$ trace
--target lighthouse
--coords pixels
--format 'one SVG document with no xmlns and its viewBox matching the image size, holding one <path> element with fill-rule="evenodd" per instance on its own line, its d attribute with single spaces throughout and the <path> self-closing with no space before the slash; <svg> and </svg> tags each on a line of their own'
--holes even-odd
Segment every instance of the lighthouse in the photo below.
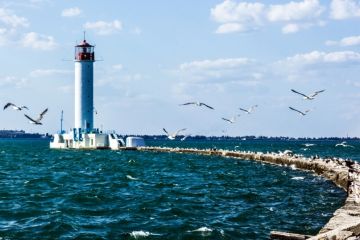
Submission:
<svg viewBox="0 0 360 240">
<path fill-rule="evenodd" d="M 57 149 L 110 149 L 114 150 L 125 149 L 128 147 L 132 148 L 141 146 L 145 146 L 144 140 L 140 137 L 127 137 L 126 142 L 117 134 L 113 131 L 103 132 L 94 126 L 94 67 L 95 57 L 94 46 L 88 43 L 85 39 L 75 46 L 75 54 L 74 58 L 75 68 L 75 84 L 74 123 L 74 127 L 67 132 L 62 130 L 62 123 L 60 132 L 54 135 L 53 141 L 50 142 L 50 148 Z"/>
<path fill-rule="evenodd" d="M 94 46 L 90 44 L 84 39 L 81 43 L 75 46 L 75 56 L 74 60 L 75 64 L 75 129 L 79 132 L 89 133 L 89 132 L 93 131 L 94 125 L 94 101 L 93 94 L 94 90 L 93 85 L 94 81 L 93 80 L 93 67 L 95 60 Z"/>
</svg>

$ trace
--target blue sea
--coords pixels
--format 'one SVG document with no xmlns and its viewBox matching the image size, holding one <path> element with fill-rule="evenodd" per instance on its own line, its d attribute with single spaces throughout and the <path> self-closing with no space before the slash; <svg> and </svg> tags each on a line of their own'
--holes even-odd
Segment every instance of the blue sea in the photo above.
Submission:
<svg viewBox="0 0 360 240">
<path fill-rule="evenodd" d="M 21 140 L 1 139 L 0 144 L 0 239 L 253 239 L 268 239 L 270 231 L 274 230 L 308 234 L 316 234 L 331 217 L 334 211 L 343 205 L 347 194 L 330 182 L 310 172 L 244 160 L 219 157 L 184 154 L 129 151 L 83 150 L 50 150 L 48 140 Z M 200 140 L 188 139 L 184 141 L 160 139 L 146 141 L 149 146 L 162 146 L 208 148 L 269 152 L 291 150 L 295 153 L 306 155 L 333 156 L 360 160 L 360 143 L 356 141 L 347 142 L 354 147 L 335 147 L 336 141 L 258 140 Z M 307 143 L 315 144 L 307 147 Z"/>
</svg>

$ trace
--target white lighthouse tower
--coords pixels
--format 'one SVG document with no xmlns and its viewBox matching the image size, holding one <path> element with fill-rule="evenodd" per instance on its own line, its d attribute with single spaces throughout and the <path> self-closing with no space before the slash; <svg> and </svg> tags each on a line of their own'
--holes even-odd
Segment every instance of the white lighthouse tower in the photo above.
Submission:
<svg viewBox="0 0 360 240">
<path fill-rule="evenodd" d="M 94 110 L 93 91 L 93 64 L 95 60 L 94 47 L 88 43 L 84 39 L 81 43 L 75 46 L 75 108 L 75 129 L 79 132 L 89 133 L 93 131 L 94 126 L 93 117 Z"/>
<path fill-rule="evenodd" d="M 62 132 L 55 134 L 52 142 L 50 142 L 50 148 L 62 148 L 85 149 L 111 149 L 116 150 L 125 147 L 125 143 L 115 132 L 109 133 L 104 133 L 97 128 L 94 127 L 94 81 L 93 67 L 95 60 L 94 46 L 88 43 L 85 39 L 79 44 L 75 46 L 75 56 L 74 58 L 75 66 L 75 120 L 74 127 L 68 132 Z M 144 142 L 142 138 L 136 137 L 128 137 L 126 140 L 126 147 L 131 147 L 144 146 Z"/>
</svg>

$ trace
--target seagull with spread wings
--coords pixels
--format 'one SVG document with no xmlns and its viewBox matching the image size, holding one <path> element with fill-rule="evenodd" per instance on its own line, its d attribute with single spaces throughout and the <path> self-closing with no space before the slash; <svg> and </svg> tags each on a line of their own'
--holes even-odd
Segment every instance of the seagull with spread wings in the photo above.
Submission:
<svg viewBox="0 0 360 240">
<path fill-rule="evenodd" d="M 29 109 L 25 106 L 18 106 L 14 104 L 9 102 L 9 103 L 6 104 L 3 109 L 4 110 L 11 106 L 14 110 L 16 110 L 20 111 L 24 109 L 28 109 L 27 110 Z"/>
<path fill-rule="evenodd" d="M 30 123 L 37 125 L 42 125 L 41 121 L 48 110 L 48 108 L 47 108 L 41 113 L 40 113 L 39 117 L 36 119 L 34 119 L 25 114 L 23 115 L 27 118 L 28 118 Z"/>
<path fill-rule="evenodd" d="M 180 106 L 189 105 L 195 105 L 201 107 L 199 106 L 204 106 L 210 109 L 214 110 L 214 108 L 210 106 L 209 105 L 202 102 L 196 101 L 198 102 L 189 102 L 182 104 L 180 104 Z"/>
<path fill-rule="evenodd" d="M 289 107 L 290 110 L 294 111 L 299 113 L 300 115 L 304 116 L 311 110 L 305 110 L 304 112 L 299 110 L 292 107 Z"/>
<path fill-rule="evenodd" d="M 246 112 L 247 114 L 251 114 L 254 110 L 257 106 L 258 108 L 258 105 L 254 105 L 249 108 L 250 109 L 239 108 L 240 110 Z"/>
<path fill-rule="evenodd" d="M 230 118 L 231 119 L 225 118 L 223 118 L 221 119 L 227 122 L 232 124 L 236 122 L 237 117 L 241 116 L 240 115 L 239 113 L 238 115 L 236 115 Z"/>
<path fill-rule="evenodd" d="M 179 133 L 186 130 L 186 128 L 181 129 L 177 131 L 174 133 L 169 133 L 164 127 L 163 130 L 167 135 L 168 139 L 173 140 L 174 140 Z"/>
<path fill-rule="evenodd" d="M 355 147 L 346 143 L 348 142 L 344 141 L 343 142 L 336 144 L 335 147 L 341 146 L 342 147 L 349 147 L 353 148 Z"/>
<path fill-rule="evenodd" d="M 311 100 L 315 99 L 315 95 L 316 96 L 320 93 L 324 92 L 325 90 L 325 89 L 318 91 L 315 92 L 309 95 L 307 95 L 303 93 L 297 91 L 293 89 L 291 89 L 291 91 L 302 96 L 304 96 L 302 97 L 306 100 Z"/>
</svg>

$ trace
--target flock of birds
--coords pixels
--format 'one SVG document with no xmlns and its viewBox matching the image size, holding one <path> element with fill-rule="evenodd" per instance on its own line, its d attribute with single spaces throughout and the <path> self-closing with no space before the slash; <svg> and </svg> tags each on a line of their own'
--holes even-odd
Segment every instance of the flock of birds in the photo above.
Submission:
<svg viewBox="0 0 360 240">
<path fill-rule="evenodd" d="M 313 93 L 309 94 L 305 94 L 293 89 L 291 89 L 292 92 L 296 94 L 300 95 L 306 100 L 314 100 L 317 95 L 325 91 L 325 89 L 317 91 Z M 195 101 L 193 102 L 188 102 L 178 105 L 180 106 L 184 106 L 193 105 L 199 107 L 203 107 L 207 108 L 211 110 L 215 110 L 215 108 L 203 102 Z M 186 128 L 180 129 L 175 132 L 171 133 L 169 133 L 164 127 L 163 130 L 166 134 L 168 139 L 173 140 L 175 140 L 178 135 L 182 132 L 186 131 Z M 222 120 L 231 124 L 235 123 L 240 114 L 236 114 L 230 118 L 221 117 Z M 253 113 L 258 106 L 259 105 L 254 105 L 247 109 L 245 108 L 239 108 L 239 110 L 247 114 L 249 114 Z M 302 111 L 293 107 L 290 106 L 289 109 L 300 114 L 301 116 L 305 116 L 311 110 L 306 110 Z M 191 135 L 186 135 L 181 139 L 182 141 L 186 139 L 186 138 Z"/>
<path fill-rule="evenodd" d="M 298 91 L 297 91 L 293 89 L 291 89 L 291 91 L 299 95 L 303 96 L 303 99 L 308 100 L 314 100 L 316 95 L 317 96 L 320 93 L 324 92 L 326 90 L 315 91 L 314 93 L 307 95 Z M 308 109 L 304 111 L 299 110 L 293 107 L 289 107 L 289 109 L 298 113 L 303 116 L 304 116 L 309 112 L 311 111 Z"/>
<path fill-rule="evenodd" d="M 47 107 L 46 109 L 42 111 L 36 119 L 29 116 L 30 115 L 24 114 L 24 115 L 29 121 L 31 123 L 37 125 L 42 125 L 42 123 L 41 121 L 46 113 L 47 113 L 48 109 Z M 4 105 L 3 110 L 5 110 L 10 107 L 12 107 L 13 110 L 20 111 L 24 110 L 24 109 L 28 110 L 30 109 L 26 106 L 18 106 L 13 103 L 10 102 Z"/>
<path fill-rule="evenodd" d="M 36 119 L 26 114 L 23 115 L 29 120 L 30 124 L 31 123 L 35 125 L 42 125 L 41 121 L 46 113 L 48 112 L 48 108 L 44 109 Z M 316 96 L 320 93 L 324 92 L 325 90 L 316 91 L 309 95 L 300 92 L 293 89 L 291 91 L 299 95 L 303 96 L 303 99 L 308 100 L 314 100 Z M 3 111 L 11 107 L 13 110 L 20 111 L 25 110 L 23 109 L 29 110 L 28 106 L 18 106 L 13 103 L 9 102 L 3 106 Z M 184 128 L 175 131 L 177 132 L 169 133 L 164 127 L 163 130 L 166 134 L 168 139 L 175 140 L 178 135 L 188 129 Z M 205 107 L 212 110 L 216 110 L 211 106 L 202 102 L 188 102 L 179 105 L 181 106 L 194 105 L 200 107 Z M 243 108 L 238 109 L 248 114 L 252 114 L 259 105 L 254 105 L 247 109 Z M 304 117 L 310 110 L 301 111 L 297 109 L 290 106 L 289 109 L 298 113 Z M 241 115 L 238 114 L 229 119 L 227 118 L 223 118 L 221 119 L 229 123 L 235 123 L 237 118 Z M 337 147 L 349 147 L 354 148 L 354 146 L 348 144 L 344 141 L 335 145 Z M 183 141 L 191 135 L 183 135 L 183 137 L 179 140 Z M 98 112 L 94 109 L 95 115 Z M 314 145 L 310 144 L 306 147 Z"/>
<path fill-rule="evenodd" d="M 24 114 L 24 115 L 29 121 L 31 123 L 37 125 L 42 125 L 41 121 L 48 110 L 48 108 L 44 109 L 36 119 L 29 116 L 30 115 Z M 291 89 L 292 92 L 302 96 L 306 100 L 313 100 L 319 94 L 326 90 L 315 91 L 314 93 L 307 95 L 298 91 Z M 187 102 L 179 105 L 181 106 L 194 105 L 200 107 L 205 107 L 212 110 L 215 110 L 214 107 L 202 102 Z M 163 130 L 167 135 L 168 139 L 173 140 L 182 132 L 186 130 L 186 128 L 180 129 L 175 132 L 169 133 L 164 127 Z M 7 109 L 7 108 L 11 107 L 15 110 L 20 111 L 25 110 L 23 109 L 29 110 L 27 106 L 18 106 L 13 103 L 9 102 L 4 106 L 3 110 Z M 231 124 L 235 123 L 240 114 L 237 114 L 230 118 L 221 117 L 222 120 Z M 254 105 L 247 109 L 243 108 L 239 108 L 239 110 L 246 113 L 246 114 L 250 114 L 254 112 L 258 105 Z M 290 106 L 289 109 L 298 113 L 304 117 L 310 110 L 302 111 Z M 191 135 L 186 135 L 180 140 L 184 140 Z M 97 113 L 96 111 L 95 109 L 95 113 Z"/>
</svg>

